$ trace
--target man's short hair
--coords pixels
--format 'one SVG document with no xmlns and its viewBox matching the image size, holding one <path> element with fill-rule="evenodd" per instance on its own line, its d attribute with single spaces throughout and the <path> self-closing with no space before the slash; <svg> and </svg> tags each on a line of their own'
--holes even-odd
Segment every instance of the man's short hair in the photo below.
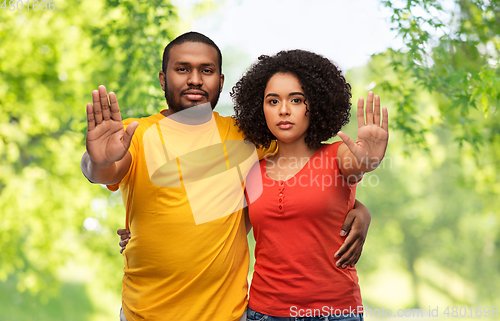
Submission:
<svg viewBox="0 0 500 321">
<path fill-rule="evenodd" d="M 188 42 L 203 43 L 215 48 L 218 54 L 219 71 L 222 75 L 222 56 L 221 52 L 219 48 L 211 39 L 206 36 L 202 34 L 197 32 L 192 31 L 183 34 L 179 36 L 173 40 L 165 47 L 163 55 L 162 68 L 163 72 L 167 73 L 166 72 L 169 56 L 170 51 L 173 46 L 182 44 Z"/>
</svg>

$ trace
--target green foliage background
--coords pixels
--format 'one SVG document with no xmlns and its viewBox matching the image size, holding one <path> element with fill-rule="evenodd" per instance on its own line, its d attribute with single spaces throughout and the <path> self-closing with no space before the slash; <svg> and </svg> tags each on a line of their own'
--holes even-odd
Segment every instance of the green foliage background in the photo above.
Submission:
<svg viewBox="0 0 500 321">
<path fill-rule="evenodd" d="M 122 260 L 118 251 L 116 229 L 125 225 L 120 195 L 87 182 L 81 173 L 79 163 L 85 148 L 85 106 L 93 89 L 102 83 L 116 93 L 127 117 L 151 114 L 164 108 L 164 97 L 156 81 L 164 45 L 179 33 L 181 26 L 175 7 L 164 1 L 135 2 L 123 1 L 86 0 L 82 1 L 57 1 L 55 11 L 35 12 L 0 10 L 0 222 L 0 320 L 60 320 L 108 320 L 116 317 L 120 302 Z M 376 307 L 409 308 L 441 305 L 492 306 L 500 299 L 500 209 L 500 124 L 498 117 L 500 94 L 500 1 L 464 0 L 446 1 L 459 10 L 442 9 L 443 2 L 428 0 L 413 1 L 381 1 L 393 11 L 393 25 L 405 41 L 406 47 L 375 55 L 366 66 L 347 71 L 347 77 L 353 86 L 353 97 L 363 96 L 371 89 L 381 96 L 390 113 L 391 135 L 386 161 L 372 174 L 365 177 L 358 189 L 358 198 L 368 206 L 373 216 L 369 236 L 358 268 L 365 305 Z M 245 55 L 231 47 L 224 64 L 226 75 Z M 99 224 L 94 229 L 85 229 L 83 223 L 90 218 Z M 345 131 L 355 138 L 355 125 L 349 125 Z M 198 10 L 211 7 L 201 3 Z M 230 106 L 219 106 L 225 112 Z"/>
</svg>

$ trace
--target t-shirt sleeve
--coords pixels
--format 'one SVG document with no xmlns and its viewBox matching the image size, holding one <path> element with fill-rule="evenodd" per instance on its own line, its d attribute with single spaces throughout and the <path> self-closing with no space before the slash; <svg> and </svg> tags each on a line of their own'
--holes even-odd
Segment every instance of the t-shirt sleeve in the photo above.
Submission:
<svg viewBox="0 0 500 321">
<path fill-rule="evenodd" d="M 136 161 L 138 142 L 138 136 L 139 136 L 137 132 L 139 128 L 137 128 L 132 138 L 131 143 L 128 150 L 130 152 L 132 160 L 128 171 L 124 178 L 118 183 L 116 184 L 110 185 L 106 185 L 107 188 L 112 191 L 116 191 L 118 190 L 121 183 L 124 182 L 128 181 L 131 172 L 133 167 L 134 167 Z M 128 125 L 134 121 L 138 121 L 138 119 L 131 118 L 123 121 L 124 129 L 125 131 L 128 126 Z"/>
<path fill-rule="evenodd" d="M 265 148 L 261 147 L 262 148 L 257 148 L 257 152 L 258 154 L 259 160 L 262 160 L 264 158 L 266 158 L 273 155 L 277 153 L 278 147 L 278 146 L 277 142 L 273 140 L 270 145 L 269 148 Z"/>
</svg>

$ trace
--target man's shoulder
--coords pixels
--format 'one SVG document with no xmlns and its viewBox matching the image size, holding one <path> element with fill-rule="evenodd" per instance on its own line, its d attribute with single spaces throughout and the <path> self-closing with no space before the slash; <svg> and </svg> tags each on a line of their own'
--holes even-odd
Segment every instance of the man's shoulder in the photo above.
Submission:
<svg viewBox="0 0 500 321">
<path fill-rule="evenodd" d="M 243 133 L 239 129 L 234 118 L 230 116 L 221 116 L 216 112 L 214 112 L 214 116 L 218 127 L 221 134 L 226 140 L 243 140 Z"/>
<path fill-rule="evenodd" d="M 124 126 L 126 126 L 135 121 L 139 122 L 139 127 L 147 126 L 148 127 L 165 117 L 160 113 L 152 115 L 138 118 L 128 118 L 122 121 Z"/>
<path fill-rule="evenodd" d="M 214 116 L 217 122 L 220 123 L 226 123 L 232 126 L 237 126 L 235 122 L 235 119 L 231 116 L 221 116 L 218 112 L 214 111 L 213 112 Z"/>
</svg>

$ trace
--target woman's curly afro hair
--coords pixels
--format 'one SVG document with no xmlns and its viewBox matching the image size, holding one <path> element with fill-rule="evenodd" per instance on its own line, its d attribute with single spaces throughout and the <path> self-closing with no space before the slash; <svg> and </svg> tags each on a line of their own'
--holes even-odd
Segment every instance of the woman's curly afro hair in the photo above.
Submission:
<svg viewBox="0 0 500 321">
<path fill-rule="evenodd" d="M 309 147 L 316 148 L 320 146 L 321 142 L 335 136 L 342 126 L 349 123 L 351 103 L 351 87 L 346 81 L 340 70 L 328 59 L 320 55 L 305 50 L 291 50 L 289 51 L 282 51 L 273 56 L 262 55 L 258 59 L 232 89 L 230 94 L 235 105 L 235 119 L 246 140 L 253 143 L 258 147 L 269 147 L 272 140 L 276 139 L 267 126 L 263 110 L 265 88 L 271 77 L 277 73 L 290 73 L 296 76 L 301 84 L 306 96 L 307 113 L 310 117 L 310 125 L 306 133 L 305 141 Z"/>
</svg>

